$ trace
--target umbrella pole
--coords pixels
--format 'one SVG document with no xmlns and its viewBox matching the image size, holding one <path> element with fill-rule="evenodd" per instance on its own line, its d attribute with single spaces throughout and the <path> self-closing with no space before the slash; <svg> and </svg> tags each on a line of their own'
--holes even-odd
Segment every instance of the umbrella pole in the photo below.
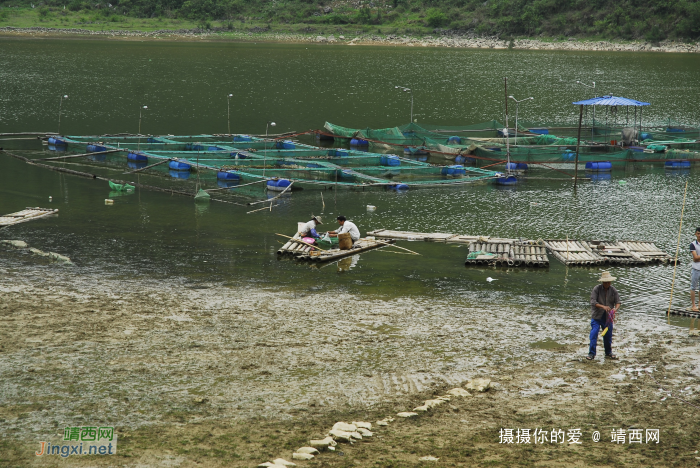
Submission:
<svg viewBox="0 0 700 468">
<path fill-rule="evenodd" d="M 581 136 L 581 130 L 583 114 L 583 110 L 584 106 L 580 104 L 580 112 L 578 129 L 577 146 L 575 162 L 575 168 L 574 187 L 574 191 L 577 187 L 577 179 L 578 167 L 579 155 Z"/>
</svg>

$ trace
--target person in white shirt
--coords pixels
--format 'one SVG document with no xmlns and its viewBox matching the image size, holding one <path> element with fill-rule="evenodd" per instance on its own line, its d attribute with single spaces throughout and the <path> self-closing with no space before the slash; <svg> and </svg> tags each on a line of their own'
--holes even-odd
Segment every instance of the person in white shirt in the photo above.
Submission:
<svg viewBox="0 0 700 468">
<path fill-rule="evenodd" d="M 698 311 L 698 307 L 696 304 L 696 293 L 700 288 L 700 227 L 698 227 L 695 232 L 696 240 L 690 244 L 690 249 L 692 257 L 691 270 L 691 293 L 692 311 Z"/>
<path fill-rule="evenodd" d="M 349 233 L 353 243 L 357 242 L 360 238 L 360 232 L 357 226 L 353 223 L 347 220 L 345 216 L 341 215 L 336 218 L 340 226 L 336 231 L 330 231 L 329 234 L 332 237 L 336 237 L 340 234 Z"/>
<path fill-rule="evenodd" d="M 301 237 L 310 237 L 319 238 L 320 236 L 316 230 L 316 226 L 323 223 L 320 216 L 312 216 L 312 219 L 308 222 L 307 222 L 302 230 L 300 230 Z"/>
</svg>

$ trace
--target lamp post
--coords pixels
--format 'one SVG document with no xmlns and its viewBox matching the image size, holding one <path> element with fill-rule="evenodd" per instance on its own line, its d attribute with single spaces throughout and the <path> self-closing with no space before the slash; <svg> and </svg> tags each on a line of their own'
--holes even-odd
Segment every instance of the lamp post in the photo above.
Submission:
<svg viewBox="0 0 700 468">
<path fill-rule="evenodd" d="M 63 99 L 67 99 L 68 97 L 68 95 L 62 95 L 60 98 L 59 108 L 58 117 L 58 133 L 60 136 L 60 125 L 61 117 L 62 101 Z"/>
<path fill-rule="evenodd" d="M 517 146 L 517 141 L 518 121 L 518 115 L 519 103 L 529 100 L 534 100 L 534 98 L 533 97 L 529 97 L 524 99 L 518 100 L 511 95 L 510 94 L 509 98 L 514 100 L 516 103 L 516 111 L 515 132 L 515 141 L 514 145 Z"/>
<path fill-rule="evenodd" d="M 413 123 L 413 97 L 412 90 L 409 88 L 401 86 L 395 86 L 395 89 L 400 89 L 404 91 L 405 92 L 409 92 L 411 96 L 411 105 L 410 118 L 410 122 Z"/>
<path fill-rule="evenodd" d="M 265 177 L 266 161 L 266 155 L 268 140 L 267 142 L 268 135 L 268 131 L 270 126 L 275 127 L 276 123 L 273 121 L 268 121 L 266 127 L 266 139 L 264 149 L 265 147 L 264 154 L 263 177 Z"/>
<path fill-rule="evenodd" d="M 592 85 L 589 85 L 584 83 L 577 79 L 576 83 L 585 86 L 585 87 L 593 89 L 596 98 L 598 97 L 596 92 L 595 91 L 596 87 L 596 83 L 592 81 Z M 593 106 L 592 127 L 592 131 L 591 135 L 593 140 L 594 136 L 595 116 L 595 106 Z"/>
<path fill-rule="evenodd" d="M 227 97 L 227 116 L 228 128 L 228 132 L 229 136 L 231 134 L 230 127 L 230 98 L 234 95 L 232 94 L 228 94 Z"/>
<path fill-rule="evenodd" d="M 145 105 L 141 106 L 140 105 L 139 119 L 139 123 L 138 132 L 139 138 L 137 148 L 137 150 L 140 150 L 141 129 L 142 111 L 148 109 L 148 106 Z"/>
</svg>

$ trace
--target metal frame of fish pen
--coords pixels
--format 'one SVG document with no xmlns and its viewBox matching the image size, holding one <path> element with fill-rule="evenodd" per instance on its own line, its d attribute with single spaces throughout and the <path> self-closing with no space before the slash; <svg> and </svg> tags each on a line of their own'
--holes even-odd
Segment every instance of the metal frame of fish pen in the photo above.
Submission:
<svg viewBox="0 0 700 468">
<path fill-rule="evenodd" d="M 476 168 L 464 167 L 459 176 L 444 176 L 440 172 L 444 166 L 434 165 L 398 156 L 333 148 L 322 148 L 288 140 L 266 139 L 235 134 L 230 141 L 223 141 L 219 135 L 151 136 L 125 135 L 113 136 L 50 136 L 49 143 L 65 148 L 86 145 L 90 154 L 119 150 L 146 161 L 152 158 L 162 164 L 168 161 L 175 161 L 202 170 L 230 173 L 242 181 L 265 181 L 285 179 L 298 184 L 328 188 L 413 187 L 424 187 L 467 184 L 477 181 L 502 177 L 499 172 Z M 361 161 L 373 159 L 376 165 L 343 165 L 333 163 Z M 392 158 L 397 161 L 397 165 L 381 165 L 382 158 Z M 150 169 L 142 164 L 136 170 Z M 280 162 L 284 163 L 277 167 L 270 163 Z M 378 177 L 374 173 L 387 177 Z"/>
</svg>

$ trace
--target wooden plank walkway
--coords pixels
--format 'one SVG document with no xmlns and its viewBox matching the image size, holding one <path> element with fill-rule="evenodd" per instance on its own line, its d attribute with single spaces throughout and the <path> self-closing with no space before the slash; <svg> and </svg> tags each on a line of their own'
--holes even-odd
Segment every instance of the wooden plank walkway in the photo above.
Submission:
<svg viewBox="0 0 700 468">
<path fill-rule="evenodd" d="M 48 209 L 36 207 L 29 207 L 24 210 L 2 216 L 0 216 L 0 227 L 4 227 L 30 221 L 55 214 L 60 210 L 56 209 Z"/>
<path fill-rule="evenodd" d="M 549 260 L 545 248 L 531 241 L 503 240 L 499 239 L 498 241 L 478 241 L 474 242 L 469 245 L 469 254 L 464 263 L 467 265 L 523 266 L 545 267 L 549 266 Z"/>
<path fill-rule="evenodd" d="M 652 243 L 648 242 L 626 241 L 611 241 L 545 240 L 545 246 L 557 259 L 568 265 L 643 265 L 659 263 L 673 263 L 673 257 L 667 253 L 662 251 Z"/>
</svg>

